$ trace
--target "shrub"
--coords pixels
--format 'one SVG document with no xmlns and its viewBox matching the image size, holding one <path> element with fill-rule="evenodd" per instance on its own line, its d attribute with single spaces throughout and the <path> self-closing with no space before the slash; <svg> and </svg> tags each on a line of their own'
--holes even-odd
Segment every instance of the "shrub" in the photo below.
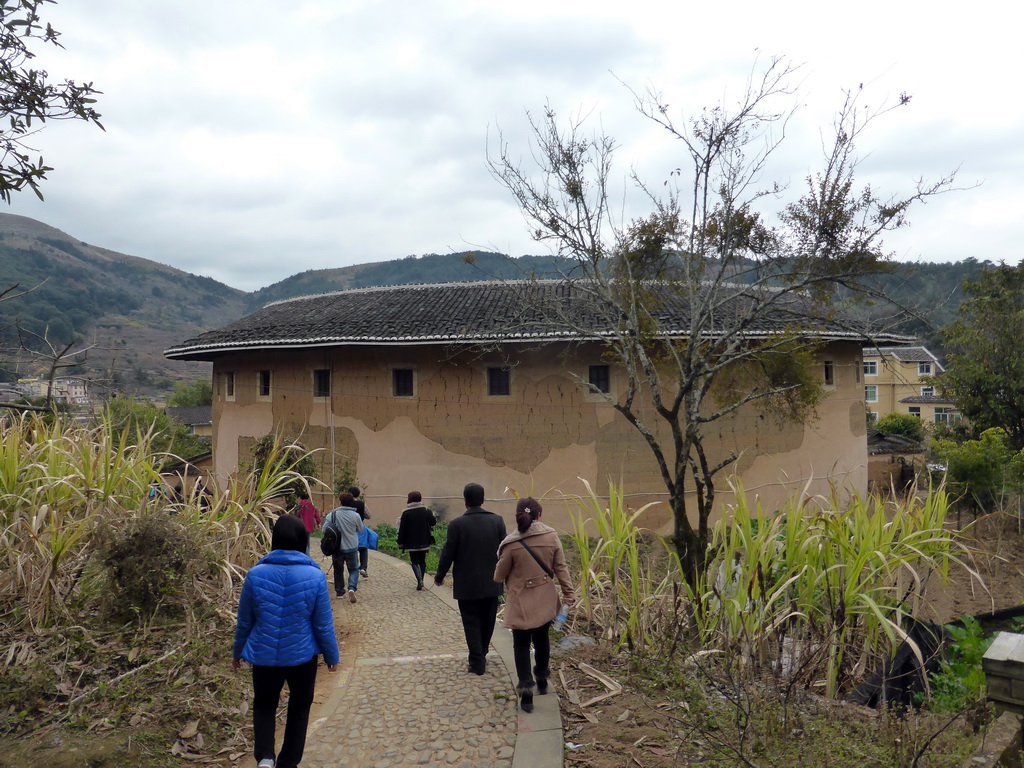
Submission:
<svg viewBox="0 0 1024 768">
<path fill-rule="evenodd" d="M 986 635 L 979 622 L 972 615 L 963 619 L 963 627 L 948 624 L 945 628 L 953 640 L 947 649 L 947 658 L 942 662 L 940 671 L 931 674 L 931 707 L 938 712 L 962 712 L 986 697 L 986 679 L 982 666 L 983 658 L 995 635 Z"/>
<path fill-rule="evenodd" d="M 380 523 L 374 527 L 378 535 L 378 550 L 387 554 L 398 557 L 402 555 L 397 543 L 397 528 L 386 523 Z"/>
<path fill-rule="evenodd" d="M 127 614 L 136 612 L 146 617 L 152 616 L 159 608 L 174 605 L 180 589 L 202 571 L 201 548 L 195 537 L 194 528 L 162 512 L 156 512 L 144 516 L 127 518 L 119 524 L 104 523 L 97 534 L 95 559 L 97 568 L 109 588 L 105 607 L 112 613 Z"/>
<path fill-rule="evenodd" d="M 978 440 L 968 440 L 960 444 L 947 440 L 938 440 L 933 449 L 935 456 L 947 467 L 947 482 L 951 491 L 959 497 L 960 503 L 976 512 L 987 511 L 995 508 L 1011 493 L 1019 493 L 1024 482 L 1024 451 L 1016 453 L 1007 445 L 1005 432 L 1000 429 L 989 429 L 982 432 Z"/>
<path fill-rule="evenodd" d="M 350 462 L 346 461 L 336 468 L 337 474 L 334 483 L 333 489 L 335 498 L 352 487 L 357 487 L 361 489 L 361 494 L 366 495 L 367 487 L 358 477 L 355 468 Z"/>
<path fill-rule="evenodd" d="M 875 428 L 884 435 L 899 435 L 915 441 L 921 441 L 925 438 L 923 422 L 919 417 L 907 414 L 893 412 L 882 418 L 875 424 Z"/>
</svg>

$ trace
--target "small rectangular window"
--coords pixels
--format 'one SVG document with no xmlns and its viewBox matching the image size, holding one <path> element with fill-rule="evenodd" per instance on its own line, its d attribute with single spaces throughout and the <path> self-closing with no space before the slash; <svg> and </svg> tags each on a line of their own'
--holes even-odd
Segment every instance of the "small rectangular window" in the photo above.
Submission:
<svg viewBox="0 0 1024 768">
<path fill-rule="evenodd" d="M 224 392 L 226 400 L 234 400 L 235 396 L 235 372 L 228 372 L 224 374 Z"/>
<path fill-rule="evenodd" d="M 962 421 L 962 415 L 953 408 L 937 407 L 935 410 L 934 418 L 936 423 L 950 423 Z"/>
<path fill-rule="evenodd" d="M 414 394 L 414 373 L 412 369 L 404 368 L 395 368 L 393 371 L 393 396 L 398 397 L 412 397 Z"/>
<path fill-rule="evenodd" d="M 867 424 L 870 425 L 875 424 L 878 420 L 878 413 L 869 411 L 867 413 Z"/>
<path fill-rule="evenodd" d="M 926 386 L 921 388 L 921 396 L 934 396 L 935 392 L 933 386 Z"/>
<path fill-rule="evenodd" d="M 866 376 L 878 376 L 878 365 L 877 361 L 863 361 L 863 374 Z"/>
<path fill-rule="evenodd" d="M 266 398 L 271 396 L 271 372 L 267 370 L 258 371 L 257 396 Z"/>
<path fill-rule="evenodd" d="M 834 373 L 834 363 L 830 360 L 825 360 L 823 364 L 824 368 L 824 382 L 826 386 L 831 386 L 835 384 Z"/>
<path fill-rule="evenodd" d="M 495 396 L 506 396 L 510 395 L 510 369 L 502 367 L 487 367 L 488 395 Z"/>
<path fill-rule="evenodd" d="M 919 362 L 918 369 L 919 376 L 930 376 L 932 373 L 932 364 L 929 362 Z"/>
<path fill-rule="evenodd" d="M 327 398 L 331 396 L 331 373 L 329 369 L 315 369 L 313 372 L 313 397 L 318 398 Z"/>
<path fill-rule="evenodd" d="M 876 385 L 866 385 L 864 389 L 865 389 L 865 398 L 866 402 L 873 403 L 878 401 L 878 389 Z"/>
<path fill-rule="evenodd" d="M 589 384 L 594 391 L 606 393 L 610 392 L 610 370 L 608 365 L 591 365 L 589 368 Z"/>
</svg>

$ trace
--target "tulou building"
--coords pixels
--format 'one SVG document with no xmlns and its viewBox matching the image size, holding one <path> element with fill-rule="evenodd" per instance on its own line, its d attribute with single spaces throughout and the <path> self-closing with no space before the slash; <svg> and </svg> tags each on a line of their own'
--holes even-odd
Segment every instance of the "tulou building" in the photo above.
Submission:
<svg viewBox="0 0 1024 768">
<path fill-rule="evenodd" d="M 462 512 L 461 490 L 467 482 L 480 482 L 487 491 L 487 507 L 512 519 L 515 492 L 545 497 L 545 520 L 560 528 L 570 528 L 574 497 L 585 493 L 584 479 L 600 494 L 611 480 L 623 486 L 631 506 L 666 500 L 664 484 L 644 438 L 607 400 L 624 396 L 625 376 L 620 362 L 609 356 L 601 335 L 616 332 L 598 312 L 589 313 L 586 294 L 577 285 L 559 281 L 533 281 L 525 284 L 488 282 L 370 288 L 303 297 L 273 303 L 232 324 L 185 341 L 165 351 L 169 359 L 210 361 L 213 365 L 213 473 L 221 481 L 251 462 L 253 442 L 271 431 L 315 451 L 323 484 L 313 499 L 321 509 L 335 506 L 330 489 L 347 470 L 356 472 L 376 521 L 394 522 L 409 490 L 417 490 L 448 520 Z M 733 451 L 740 457 L 732 468 L 748 494 L 756 495 L 768 508 L 796 491 L 826 494 L 835 486 L 865 493 L 867 477 L 863 336 L 836 322 L 818 321 L 801 331 L 814 337 L 824 397 L 813 420 L 806 423 L 781 422 L 748 405 L 707 427 L 713 452 Z M 659 334 L 688 339 L 688 307 L 668 295 L 658 309 Z M 779 318 L 778 324 L 765 321 L 744 330 L 751 340 L 792 331 L 792 318 Z M 664 532 L 671 530 L 671 511 L 665 503 L 653 505 L 640 524 Z M 575 309 L 574 325 L 555 322 L 539 306 Z M 725 480 L 719 482 L 719 504 L 732 500 Z M 659 419 L 648 413 L 656 431 L 664 428 Z M 887 343 L 901 343 L 902 337 L 888 336 Z"/>
</svg>

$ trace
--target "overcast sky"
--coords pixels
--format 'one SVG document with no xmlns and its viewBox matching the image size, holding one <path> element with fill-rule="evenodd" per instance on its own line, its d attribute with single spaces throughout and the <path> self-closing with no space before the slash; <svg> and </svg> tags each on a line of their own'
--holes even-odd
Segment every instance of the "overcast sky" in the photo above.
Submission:
<svg viewBox="0 0 1024 768">
<path fill-rule="evenodd" d="M 1024 223 L 1019 211 L 1024 183 L 1024 101 L 1016 96 L 1020 80 L 1019 33 L 1005 14 L 1009 6 L 983 0 L 951 11 L 919 1 L 673 3 L 645 0 L 622 3 L 566 0 L 383 2 L 368 0 L 176 0 L 62 0 L 45 11 L 67 50 L 42 54 L 37 61 L 54 77 L 90 81 L 104 93 L 98 106 L 107 132 L 81 123 L 52 123 L 31 142 L 55 169 L 44 184 L 45 203 L 24 192 L 8 211 L 33 217 L 91 244 L 157 261 L 251 291 L 303 271 L 425 254 L 484 249 L 518 255 L 547 252 L 532 240 L 510 194 L 489 175 L 485 157 L 501 132 L 516 152 L 528 155 L 526 110 L 539 114 L 547 102 L 561 114 L 588 113 L 593 128 L 614 135 L 621 146 L 612 179 L 621 191 L 633 166 L 656 187 L 684 160 L 680 144 L 636 112 L 628 87 L 661 91 L 677 121 L 721 100 L 734 104 L 748 73 L 777 53 L 800 65 L 797 120 L 775 175 L 795 192 L 821 155 L 817 139 L 847 89 L 863 87 L 863 103 L 884 104 L 906 91 L 912 102 L 878 121 L 860 146 L 865 158 L 860 178 L 887 194 L 907 193 L 917 178 L 935 179 L 959 167 L 959 185 L 977 188 L 944 196 L 911 213 L 912 227 L 886 241 L 900 261 L 955 261 L 969 256 L 1018 263 Z"/>
</svg>

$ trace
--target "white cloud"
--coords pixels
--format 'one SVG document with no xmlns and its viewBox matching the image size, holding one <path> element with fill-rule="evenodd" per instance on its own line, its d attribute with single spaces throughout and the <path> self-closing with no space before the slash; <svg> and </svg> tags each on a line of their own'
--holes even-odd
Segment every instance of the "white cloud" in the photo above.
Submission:
<svg viewBox="0 0 1024 768">
<path fill-rule="evenodd" d="M 627 5 L 533 1 L 497 6 L 488 0 L 441 0 L 431 3 L 299 0 L 286 6 L 241 0 L 140 3 L 131 0 L 63 1 L 47 10 L 67 49 L 38 57 L 53 76 L 91 81 L 104 92 L 99 105 L 108 132 L 79 124 L 53 124 L 33 140 L 55 172 L 44 186 L 45 204 L 22 194 L 9 210 L 39 219 L 91 243 L 170 264 L 249 291 L 309 269 L 483 246 L 519 254 L 538 251 L 509 195 L 488 174 L 485 151 L 503 137 L 515 153 L 529 156 L 527 110 L 539 115 L 547 102 L 561 114 L 590 113 L 590 126 L 616 135 L 621 145 L 616 181 L 622 187 L 631 165 L 657 184 L 684 161 L 677 142 L 635 112 L 629 87 L 663 92 L 675 118 L 684 119 L 717 100 L 735 101 L 750 70 L 777 53 L 803 63 L 799 111 L 773 175 L 799 185 L 817 156 L 818 134 L 847 89 L 863 87 L 871 103 L 911 92 L 911 105 L 880 120 L 865 140 L 864 180 L 892 192 L 905 191 L 917 177 L 934 178 L 960 166 L 964 185 L 984 180 L 980 189 L 940 198 L 911 215 L 913 226 L 889 241 L 900 258 L 951 260 L 972 256 L 1017 262 L 1022 227 L 1014 205 L 1024 179 L 1019 141 L 1024 106 L 1007 96 L 1018 69 L 1011 25 L 990 23 L 980 9 L 954 18 L 916 4 L 868 0 L 852 11 L 815 2 L 733 3 L 726 8 L 637 0 Z"/>
</svg>

